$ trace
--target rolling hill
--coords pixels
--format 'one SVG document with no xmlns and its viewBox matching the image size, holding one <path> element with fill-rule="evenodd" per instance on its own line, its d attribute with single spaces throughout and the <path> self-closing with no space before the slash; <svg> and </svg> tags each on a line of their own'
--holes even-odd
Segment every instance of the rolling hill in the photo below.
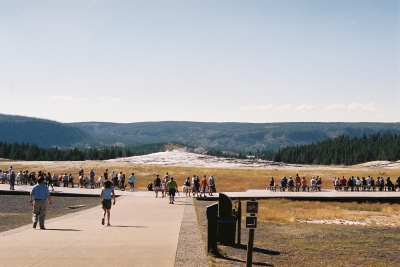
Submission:
<svg viewBox="0 0 400 267">
<path fill-rule="evenodd" d="M 387 133 L 400 134 L 400 123 L 345 123 L 341 122 L 331 123 L 308 122 L 296 123 L 230 123 L 190 122 L 169 121 L 161 122 L 116 123 L 102 122 L 61 123 L 53 121 L 35 118 L 0 114 L 0 141 L 11 143 L 16 142 L 34 143 L 42 147 L 51 147 L 55 146 L 65 148 L 78 147 L 134 146 L 153 143 L 173 142 L 186 143 L 209 149 L 216 149 L 235 152 L 245 152 L 266 149 L 273 149 L 286 146 L 300 144 L 306 144 L 345 134 L 351 136 L 369 135 L 375 133 Z"/>
</svg>

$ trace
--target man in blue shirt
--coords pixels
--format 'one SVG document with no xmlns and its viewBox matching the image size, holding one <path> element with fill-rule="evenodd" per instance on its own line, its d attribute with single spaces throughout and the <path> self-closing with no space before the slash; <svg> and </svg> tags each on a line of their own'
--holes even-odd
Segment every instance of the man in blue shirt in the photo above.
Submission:
<svg viewBox="0 0 400 267">
<path fill-rule="evenodd" d="M 45 180 L 43 176 L 39 176 L 38 182 L 32 189 L 30 195 L 30 203 L 34 203 L 33 206 L 33 214 L 32 218 L 33 224 L 33 228 L 36 229 L 37 223 L 39 219 L 39 223 L 40 229 L 45 229 L 44 222 L 45 222 L 46 210 L 46 198 L 48 201 L 49 205 L 51 205 L 51 198 L 49 190 L 45 184 L 44 183 Z"/>
<path fill-rule="evenodd" d="M 134 191 L 134 187 L 135 179 L 134 173 L 131 173 L 133 174 L 129 177 L 130 191 Z"/>
</svg>

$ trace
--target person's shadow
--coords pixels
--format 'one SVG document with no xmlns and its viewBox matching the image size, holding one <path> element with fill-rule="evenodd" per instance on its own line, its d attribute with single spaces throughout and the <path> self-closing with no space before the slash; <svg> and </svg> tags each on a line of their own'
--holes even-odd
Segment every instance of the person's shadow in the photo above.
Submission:
<svg viewBox="0 0 400 267">
<path fill-rule="evenodd" d="M 146 226 L 135 226 L 121 225 L 112 225 L 107 227 L 114 227 L 129 228 L 149 228 Z"/>
<path fill-rule="evenodd" d="M 73 229 L 66 229 L 52 228 L 45 228 L 47 229 L 43 229 L 41 230 L 52 231 L 81 231 L 83 230 Z"/>
</svg>

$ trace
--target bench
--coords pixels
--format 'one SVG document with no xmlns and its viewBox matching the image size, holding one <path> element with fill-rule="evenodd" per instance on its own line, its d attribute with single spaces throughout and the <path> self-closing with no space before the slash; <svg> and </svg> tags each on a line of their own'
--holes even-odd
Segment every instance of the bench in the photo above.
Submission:
<svg viewBox="0 0 400 267">
<path fill-rule="evenodd" d="M 309 192 L 310 191 L 310 187 L 308 186 L 286 186 L 284 187 L 280 186 L 276 186 L 279 187 L 280 191 L 283 192 L 281 191 L 286 191 L 287 188 L 287 191 L 291 191 L 292 192 L 297 191 L 295 192 L 305 191 Z"/>
</svg>

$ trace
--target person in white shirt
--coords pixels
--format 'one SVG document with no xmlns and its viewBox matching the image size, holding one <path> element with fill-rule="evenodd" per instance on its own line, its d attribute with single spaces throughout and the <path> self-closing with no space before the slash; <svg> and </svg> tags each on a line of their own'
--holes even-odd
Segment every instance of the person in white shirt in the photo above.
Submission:
<svg viewBox="0 0 400 267">
<path fill-rule="evenodd" d="M 371 184 L 371 178 L 369 175 L 366 179 L 367 185 L 370 186 Z"/>
<path fill-rule="evenodd" d="M 208 179 L 209 191 L 209 195 L 212 196 L 212 193 L 215 192 L 215 180 L 213 176 L 213 175 L 212 173 Z"/>
<path fill-rule="evenodd" d="M 104 177 L 100 176 L 97 181 L 97 184 L 100 188 L 101 187 L 104 181 L 103 182 L 103 178 Z"/>
<path fill-rule="evenodd" d="M 316 186 L 316 181 L 314 176 L 313 176 L 310 181 L 311 186 L 314 187 Z"/>
</svg>

